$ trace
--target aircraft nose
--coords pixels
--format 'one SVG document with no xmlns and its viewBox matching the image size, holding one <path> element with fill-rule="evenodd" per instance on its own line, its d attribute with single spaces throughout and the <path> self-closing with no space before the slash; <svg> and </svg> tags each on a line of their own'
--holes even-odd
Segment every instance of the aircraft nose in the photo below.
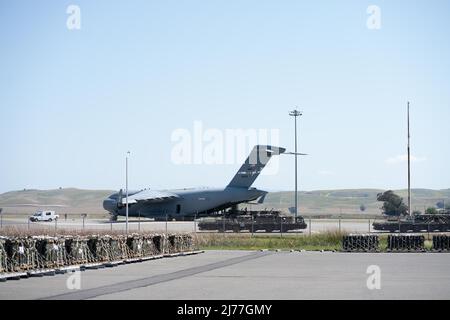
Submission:
<svg viewBox="0 0 450 320">
<path fill-rule="evenodd" d="M 115 213 L 117 209 L 117 204 L 116 200 L 112 199 L 105 199 L 103 203 L 103 208 L 107 211 L 112 212 L 110 213 Z"/>
</svg>

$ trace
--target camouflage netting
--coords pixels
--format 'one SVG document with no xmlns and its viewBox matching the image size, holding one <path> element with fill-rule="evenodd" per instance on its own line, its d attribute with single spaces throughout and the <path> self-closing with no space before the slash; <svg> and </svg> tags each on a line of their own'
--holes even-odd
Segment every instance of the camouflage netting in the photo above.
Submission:
<svg viewBox="0 0 450 320">
<path fill-rule="evenodd" d="M 133 234 L 128 236 L 120 235 L 104 235 L 74 236 L 68 235 L 51 237 L 51 236 L 17 237 L 0 237 L 0 273 L 15 272 L 23 272 L 42 269 L 52 269 L 74 265 L 85 265 L 91 263 L 98 263 L 122 261 L 132 258 L 139 258 L 150 257 L 170 253 L 178 253 L 193 250 L 193 239 L 191 235 L 185 234 Z"/>
<path fill-rule="evenodd" d="M 143 250 L 144 254 L 149 255 L 157 255 L 161 254 L 161 235 L 144 235 L 143 240 Z"/>
<path fill-rule="evenodd" d="M 8 259 L 8 271 L 15 272 L 25 271 L 34 269 L 38 269 L 43 267 L 42 259 L 36 247 L 36 240 L 30 236 L 25 238 L 8 238 L 5 242 L 5 247 Z"/>
<path fill-rule="evenodd" d="M 68 256 L 68 264 L 74 265 L 85 264 L 95 262 L 95 260 L 88 246 L 88 239 L 85 237 L 76 236 L 74 237 L 68 236 L 70 237 L 66 237 L 65 242 L 66 251 Z"/>
<path fill-rule="evenodd" d="M 41 258 L 43 263 L 43 267 L 48 268 L 53 268 L 60 267 L 64 266 L 68 264 L 67 258 L 67 254 L 65 246 L 65 239 L 56 237 L 38 236 L 40 237 L 32 237 L 35 241 L 35 247 Z"/>
<path fill-rule="evenodd" d="M 164 234 L 155 234 L 152 236 L 152 240 L 155 247 L 156 254 L 163 254 L 165 249 L 166 238 Z"/>
<path fill-rule="evenodd" d="M 127 239 L 127 245 L 130 251 L 130 257 L 136 258 L 150 256 L 158 255 L 162 253 L 161 248 L 162 240 L 161 242 L 162 236 L 160 235 L 147 235 L 131 234 Z"/>
<path fill-rule="evenodd" d="M 111 251 L 111 244 L 110 246 L 111 237 L 107 235 L 105 236 L 99 236 L 93 235 L 95 236 L 90 236 L 88 242 L 88 246 L 96 262 L 102 262 L 113 261 Z"/>
<path fill-rule="evenodd" d="M 168 237 L 168 244 L 167 242 L 168 252 L 171 253 L 182 252 L 190 250 L 193 244 L 193 241 L 192 236 L 185 234 L 170 234 Z"/>
<path fill-rule="evenodd" d="M 109 241 L 110 243 L 110 256 L 111 260 L 123 260 L 127 259 L 131 257 L 131 253 L 129 248 L 127 244 L 127 238 L 124 236 L 119 236 L 115 237 L 111 237 Z"/>
</svg>

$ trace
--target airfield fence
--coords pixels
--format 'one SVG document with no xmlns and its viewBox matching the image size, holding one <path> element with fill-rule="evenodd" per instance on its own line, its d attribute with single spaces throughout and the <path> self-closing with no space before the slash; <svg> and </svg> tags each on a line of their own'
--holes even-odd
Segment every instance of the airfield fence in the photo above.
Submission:
<svg viewBox="0 0 450 320">
<path fill-rule="evenodd" d="M 91 216 L 71 214 L 68 218 L 61 217 L 57 220 L 50 222 L 31 222 L 27 216 L 16 216 L 8 214 L 9 225 L 13 221 L 22 227 L 30 231 L 46 228 L 53 231 L 53 235 L 60 233 L 64 230 L 75 230 L 80 232 L 84 231 L 103 230 L 111 232 L 123 232 L 127 229 L 124 221 L 105 221 L 104 219 Z M 359 219 L 333 218 L 312 218 L 305 216 L 304 219 L 308 228 L 301 230 L 291 230 L 290 233 L 318 233 L 333 230 L 347 231 L 354 233 L 371 233 L 373 230 L 372 225 L 373 219 L 357 218 Z M 169 233 L 192 232 L 203 232 L 198 226 L 202 219 L 197 219 L 191 223 L 186 223 L 189 221 L 151 221 L 147 219 L 139 217 L 133 217 L 129 223 L 129 231 L 138 233 L 145 232 Z M 217 225 L 217 230 L 221 229 L 223 222 Z M 247 230 L 242 232 L 252 233 L 252 227 Z M 274 226 L 274 231 L 278 231 L 280 226 Z M 6 227 L 0 225 L 0 229 Z M 255 228 L 254 232 L 259 231 Z"/>
<path fill-rule="evenodd" d="M 181 254 L 195 251 L 193 237 L 189 234 L 131 234 L 127 235 L 91 235 L 85 236 L 75 235 L 41 236 L 20 236 L 0 237 L 0 274 L 36 271 L 47 269 L 56 269 L 71 266 L 79 266 L 103 263 L 117 263 L 144 260 L 142 259 L 161 257 L 168 254 Z"/>
</svg>

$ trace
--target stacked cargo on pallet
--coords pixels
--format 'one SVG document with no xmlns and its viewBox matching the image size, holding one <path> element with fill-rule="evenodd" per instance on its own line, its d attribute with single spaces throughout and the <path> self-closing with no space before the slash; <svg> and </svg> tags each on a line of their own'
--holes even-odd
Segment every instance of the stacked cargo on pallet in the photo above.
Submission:
<svg viewBox="0 0 450 320">
<path fill-rule="evenodd" d="M 55 237 L 47 236 L 21 237 L 0 237 L 0 279 L 5 273 L 33 273 L 52 270 L 51 272 L 77 266 L 86 268 L 101 265 L 110 266 L 125 262 L 138 261 L 160 257 L 166 254 L 176 254 L 188 251 L 195 254 L 192 236 L 188 234 L 172 234 L 168 236 L 164 234 L 133 234 L 129 236 L 92 235 L 88 236 L 59 236 Z"/>
<path fill-rule="evenodd" d="M 142 244 L 142 251 L 145 257 L 146 256 L 155 256 L 160 254 L 160 250 L 157 247 L 154 241 L 154 237 L 156 237 L 159 235 L 143 235 Z"/>
<path fill-rule="evenodd" d="M 130 249 L 127 244 L 127 238 L 124 236 L 118 236 L 116 237 L 111 237 L 109 241 L 110 253 L 110 258 L 112 261 L 116 261 L 128 259 L 131 255 Z"/>
<path fill-rule="evenodd" d="M 350 252 L 375 252 L 379 250 L 379 240 L 378 235 L 368 234 L 351 234 L 343 237 L 342 247 L 343 251 Z"/>
<path fill-rule="evenodd" d="M 133 234 L 128 237 L 126 242 L 130 252 L 130 258 L 139 258 L 155 256 L 161 255 L 164 251 L 164 242 L 163 235 L 155 234 L 147 234 L 141 235 L 137 234 Z"/>
<path fill-rule="evenodd" d="M 434 235 L 433 238 L 433 250 L 438 251 L 450 251 L 450 237 L 449 235 L 441 234 L 439 235 Z"/>
<path fill-rule="evenodd" d="M 68 263 L 72 265 L 78 265 L 90 263 L 94 263 L 95 259 L 90 250 L 88 246 L 88 238 L 80 236 L 70 236 L 65 238 L 65 243 L 66 251 L 68 255 Z"/>
<path fill-rule="evenodd" d="M 99 236 L 97 235 L 93 235 L 88 237 L 88 247 L 94 259 L 94 262 L 108 262 L 116 260 L 116 256 L 124 256 L 128 257 L 127 252 L 117 252 L 117 250 L 124 248 L 121 246 L 117 237 L 113 237 L 108 235 Z"/>
<path fill-rule="evenodd" d="M 153 236 L 152 234 L 152 239 L 154 246 L 155 254 L 158 255 L 164 254 L 165 238 L 166 237 L 162 234 L 154 234 Z"/>
<path fill-rule="evenodd" d="M 8 262 L 7 255 L 5 247 L 6 238 L 2 237 L 0 237 L 0 273 L 4 273 L 7 272 L 8 268 Z"/>
<path fill-rule="evenodd" d="M 8 271 L 13 272 L 18 272 L 42 268 L 44 267 L 42 259 L 36 247 L 36 239 L 29 237 L 23 238 L 7 238 L 5 242 L 5 247 L 8 259 Z"/>
<path fill-rule="evenodd" d="M 405 234 L 398 234 L 394 235 L 388 235 L 387 244 L 387 251 L 412 252 L 421 252 L 426 250 L 424 245 L 425 241 L 425 237 L 423 235 Z"/>
<path fill-rule="evenodd" d="M 45 268 L 55 268 L 64 266 L 68 264 L 68 259 L 65 244 L 65 239 L 63 238 L 43 236 L 33 237 L 36 249 L 39 255 L 42 259 L 42 266 Z"/>
</svg>

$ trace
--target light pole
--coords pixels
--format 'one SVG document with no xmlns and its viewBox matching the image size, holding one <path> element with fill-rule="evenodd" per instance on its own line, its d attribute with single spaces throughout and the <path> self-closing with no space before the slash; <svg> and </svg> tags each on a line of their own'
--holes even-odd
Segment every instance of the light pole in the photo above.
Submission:
<svg viewBox="0 0 450 320">
<path fill-rule="evenodd" d="M 126 233 L 128 236 L 128 220 L 129 212 L 128 195 L 128 162 L 130 154 L 130 151 L 127 152 L 126 161 Z"/>
<path fill-rule="evenodd" d="M 408 140 L 407 150 L 408 158 L 408 212 L 410 217 L 412 216 L 411 205 L 411 170 L 410 151 L 410 104 L 408 100 L 407 105 L 407 120 Z"/>
<path fill-rule="evenodd" d="M 298 207 L 298 192 L 297 179 L 298 181 L 297 174 L 297 168 L 298 164 L 297 159 L 298 154 L 297 151 L 297 117 L 301 116 L 302 112 L 295 109 L 289 113 L 289 115 L 294 117 L 295 121 L 295 213 L 294 211 L 295 217 L 295 221 L 297 221 Z"/>
</svg>

